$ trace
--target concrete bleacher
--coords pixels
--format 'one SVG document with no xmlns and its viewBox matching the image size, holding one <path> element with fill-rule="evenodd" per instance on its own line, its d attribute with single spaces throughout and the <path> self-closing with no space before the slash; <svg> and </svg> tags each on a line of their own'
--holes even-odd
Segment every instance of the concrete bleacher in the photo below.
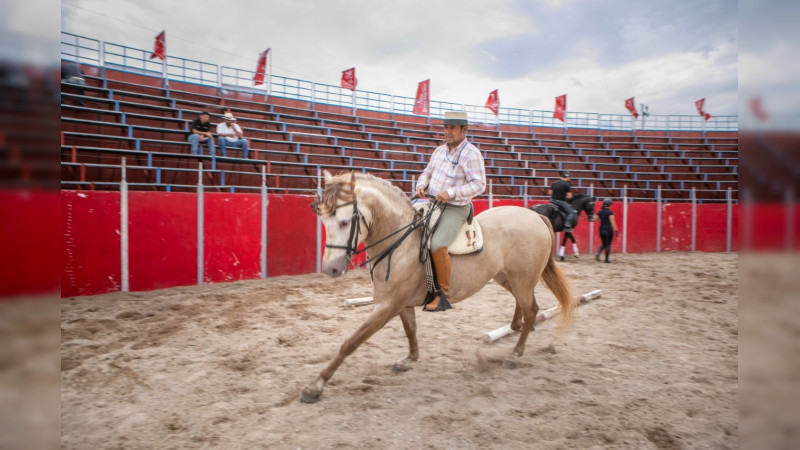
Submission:
<svg viewBox="0 0 800 450">
<path fill-rule="evenodd" d="M 166 88 L 160 79 L 106 69 L 105 76 L 87 76 L 88 85 L 80 96 L 76 87 L 62 85 L 62 187 L 74 189 L 118 189 L 122 157 L 126 158 L 128 180 L 133 189 L 180 191 L 196 189 L 198 164 L 203 163 L 205 189 L 234 192 L 260 188 L 262 167 L 266 169 L 268 189 L 279 192 L 315 192 L 318 168 L 336 172 L 353 170 L 366 171 L 390 180 L 408 193 L 427 162 L 433 148 L 442 143 L 441 120 L 365 111 L 311 104 L 279 98 L 266 99 L 253 94 L 176 82 Z M 659 186 L 665 200 L 686 200 L 694 187 L 698 200 L 723 200 L 729 187 L 736 191 L 738 176 L 738 136 L 736 132 L 635 131 L 543 128 L 474 125 L 467 136 L 482 152 L 494 196 L 546 198 L 548 187 L 563 169 L 571 171 L 573 187 L 582 192 L 592 191 L 597 197 L 620 197 L 623 187 L 631 198 L 654 199 Z M 189 122 L 202 110 L 211 111 L 213 124 L 228 109 L 236 116 L 250 142 L 251 158 L 243 159 L 239 149 L 228 149 L 227 156 L 193 155 L 186 140 Z"/>
</svg>

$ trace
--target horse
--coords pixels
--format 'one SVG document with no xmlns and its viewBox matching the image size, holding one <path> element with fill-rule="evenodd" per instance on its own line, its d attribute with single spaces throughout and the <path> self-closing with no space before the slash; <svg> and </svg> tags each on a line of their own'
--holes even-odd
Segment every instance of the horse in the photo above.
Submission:
<svg viewBox="0 0 800 450">
<path fill-rule="evenodd" d="M 581 211 L 585 213 L 590 222 L 595 222 L 597 218 L 594 213 L 596 198 L 583 194 L 576 194 L 567 200 L 577 211 L 575 227 L 578 225 Z M 565 214 L 552 204 L 541 204 L 529 208 L 549 218 L 555 232 L 560 232 L 564 230 Z M 558 253 L 559 259 L 564 262 L 564 253 L 566 244 L 568 240 L 572 240 L 574 257 L 578 257 L 578 250 L 576 240 L 572 232 L 565 232 Z"/>
<path fill-rule="evenodd" d="M 410 200 L 400 189 L 386 181 L 368 174 L 354 173 L 333 176 L 325 170 L 325 194 L 312 205 L 325 227 L 327 241 L 323 258 L 323 272 L 332 277 L 344 276 L 359 245 L 364 243 L 373 278 L 374 310 L 352 335 L 344 341 L 335 357 L 319 375 L 301 391 L 300 400 L 310 404 L 319 400 L 325 385 L 346 357 L 396 316 L 400 316 L 409 346 L 409 354 L 389 367 L 396 372 L 408 371 L 419 356 L 416 332 L 415 308 L 421 306 L 426 296 L 424 264 L 420 263 L 420 240 L 423 235 Z M 548 219 L 528 209 L 514 206 L 505 206 L 488 210 L 476 216 L 482 228 L 485 246 L 481 252 L 451 257 L 451 303 L 456 303 L 475 294 L 492 279 L 512 294 L 517 303 L 510 327 L 520 333 L 516 346 L 502 364 L 508 368 L 517 368 L 517 359 L 523 355 L 525 344 L 539 309 L 533 291 L 540 278 L 555 295 L 562 310 L 559 332 L 565 331 L 571 321 L 575 305 L 568 282 L 553 260 L 554 233 Z"/>
</svg>

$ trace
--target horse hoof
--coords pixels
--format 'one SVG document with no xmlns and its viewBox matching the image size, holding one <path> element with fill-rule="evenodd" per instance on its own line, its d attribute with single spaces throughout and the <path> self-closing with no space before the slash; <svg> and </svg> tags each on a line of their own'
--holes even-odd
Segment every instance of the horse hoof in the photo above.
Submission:
<svg viewBox="0 0 800 450">
<path fill-rule="evenodd" d="M 301 402 L 306 403 L 314 403 L 318 401 L 321 395 L 321 391 L 311 387 L 307 387 L 300 393 L 300 398 Z"/>
<path fill-rule="evenodd" d="M 515 369 L 519 367 L 518 363 L 515 360 L 511 359 L 505 359 L 502 364 L 504 368 L 509 369 Z"/>
<path fill-rule="evenodd" d="M 398 363 L 396 363 L 390 366 L 390 370 L 393 372 L 405 372 L 411 369 L 411 366 L 406 364 Z"/>
</svg>

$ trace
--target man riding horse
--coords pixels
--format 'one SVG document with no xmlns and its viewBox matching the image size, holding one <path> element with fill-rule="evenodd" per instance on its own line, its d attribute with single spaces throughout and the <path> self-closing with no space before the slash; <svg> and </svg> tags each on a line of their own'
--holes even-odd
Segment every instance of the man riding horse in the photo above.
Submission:
<svg viewBox="0 0 800 450">
<path fill-rule="evenodd" d="M 462 112 L 446 112 L 444 119 L 444 132 L 446 144 L 435 149 L 427 166 L 418 180 L 415 194 L 420 197 L 427 195 L 434 197 L 436 201 L 445 205 L 431 239 L 430 250 L 435 273 L 441 290 L 437 296 L 422 308 L 426 311 L 441 311 L 451 308 L 448 300 L 450 296 L 449 283 L 451 272 L 451 263 L 448 248 L 462 226 L 467 220 L 471 209 L 470 200 L 485 191 L 486 179 L 484 161 L 480 151 L 465 138 L 468 126 L 467 114 Z"/>
<path fill-rule="evenodd" d="M 572 197 L 571 187 L 569 183 L 570 177 L 569 172 L 565 171 L 561 174 L 561 179 L 553 183 L 548 193 L 551 195 L 550 202 L 558 207 L 566 216 L 564 223 L 564 231 L 570 233 L 573 231 L 577 215 L 572 206 L 566 201 Z"/>
</svg>

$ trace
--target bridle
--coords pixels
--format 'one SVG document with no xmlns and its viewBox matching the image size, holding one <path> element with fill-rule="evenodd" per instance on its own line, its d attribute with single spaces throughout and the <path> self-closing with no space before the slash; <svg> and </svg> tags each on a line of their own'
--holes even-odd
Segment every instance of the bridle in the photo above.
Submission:
<svg viewBox="0 0 800 450">
<path fill-rule="evenodd" d="M 427 230 L 433 213 L 437 207 L 444 208 L 446 204 L 435 202 L 433 206 L 421 220 L 416 220 L 420 217 L 415 215 L 412 222 L 369 245 L 365 245 L 362 249 L 357 250 L 361 226 L 358 221 L 363 221 L 369 233 L 370 227 L 365 217 L 358 207 L 358 201 L 353 193 L 353 201 L 335 205 L 331 214 L 335 214 L 336 210 L 341 207 L 353 205 L 353 211 L 348 239 L 345 245 L 324 244 L 326 248 L 339 249 L 345 249 L 348 264 L 352 264 L 352 257 L 365 252 L 395 235 L 405 231 L 398 239 L 373 258 L 367 257 L 364 262 L 358 264 L 359 268 L 369 263 L 371 279 L 375 267 L 384 259 L 388 258 L 385 282 L 389 278 L 391 266 L 391 258 L 393 253 L 414 230 L 424 226 L 423 230 Z M 420 245 L 420 261 L 424 262 L 427 255 L 423 248 L 428 236 L 424 235 Z M 321 210 L 319 206 L 322 200 L 318 199 L 310 206 L 316 211 L 317 215 L 321 215 Z M 411 200 L 416 200 L 415 195 Z"/>
</svg>

